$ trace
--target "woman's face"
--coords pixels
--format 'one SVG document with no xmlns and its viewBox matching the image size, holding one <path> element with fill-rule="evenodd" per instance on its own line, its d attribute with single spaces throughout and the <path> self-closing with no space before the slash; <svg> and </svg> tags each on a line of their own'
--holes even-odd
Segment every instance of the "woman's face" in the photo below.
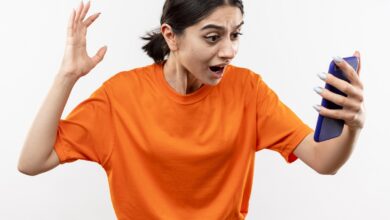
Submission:
<svg viewBox="0 0 390 220">
<path fill-rule="evenodd" d="M 223 67 L 230 63 L 237 53 L 238 49 L 240 30 L 243 23 L 243 17 L 239 8 L 231 6 L 222 6 L 217 8 L 214 12 L 196 24 L 185 29 L 183 34 L 178 37 L 177 44 L 177 49 L 175 52 L 175 56 L 180 65 L 194 76 L 198 80 L 205 84 L 212 85 L 218 84 L 222 77 L 225 68 Z M 219 66 L 220 68 L 214 67 Z"/>
</svg>

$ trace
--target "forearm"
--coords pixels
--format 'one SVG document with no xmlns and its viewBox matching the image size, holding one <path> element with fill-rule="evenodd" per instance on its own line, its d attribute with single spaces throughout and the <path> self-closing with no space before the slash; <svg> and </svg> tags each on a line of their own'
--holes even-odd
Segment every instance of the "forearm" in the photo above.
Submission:
<svg viewBox="0 0 390 220">
<path fill-rule="evenodd" d="M 29 170 L 33 170 L 41 166 L 46 161 L 53 149 L 53 146 L 55 142 L 58 125 L 63 111 L 72 89 L 77 80 L 71 77 L 67 77 L 60 72 L 55 78 L 47 96 L 39 110 L 34 120 L 26 138 L 24 144 L 19 160 L 19 169 L 28 171 Z"/>
<path fill-rule="evenodd" d="M 348 126 L 344 126 L 342 134 L 338 137 L 327 141 L 321 142 L 317 144 L 315 150 L 317 158 L 321 168 L 321 172 L 326 173 L 334 173 L 347 161 L 351 154 L 360 133 L 360 129 L 358 130 L 351 130 Z"/>
</svg>

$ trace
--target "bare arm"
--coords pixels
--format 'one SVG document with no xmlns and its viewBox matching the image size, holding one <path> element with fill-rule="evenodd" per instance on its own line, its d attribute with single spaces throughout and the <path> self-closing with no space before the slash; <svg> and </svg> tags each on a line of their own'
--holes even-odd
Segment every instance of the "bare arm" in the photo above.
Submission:
<svg viewBox="0 0 390 220">
<path fill-rule="evenodd" d="M 55 141 L 58 124 L 71 90 L 76 82 L 76 79 L 64 77 L 61 73 L 55 79 L 53 84 L 49 92 L 33 122 L 24 144 L 19 160 L 18 170 L 23 173 L 31 175 L 37 174 L 51 169 L 59 164 L 58 158 L 55 157 L 53 146 Z M 51 154 L 51 164 L 44 163 L 48 159 Z"/>
<path fill-rule="evenodd" d="M 365 119 L 365 112 L 363 100 L 363 85 L 359 78 L 360 72 L 361 61 L 359 52 L 355 52 L 355 56 L 359 57 L 359 67 L 357 72 L 344 61 L 335 64 L 339 66 L 350 81 L 350 83 L 341 80 L 329 74 L 325 75 L 324 80 L 346 94 L 346 97 L 333 93 L 328 90 L 323 90 L 320 94 L 322 97 L 344 107 L 340 110 L 332 110 L 321 107 L 317 108 L 320 114 L 331 118 L 341 119 L 345 121 L 345 125 L 342 134 L 338 137 L 327 141 L 316 143 L 313 138 L 313 134 L 308 135 L 298 146 L 294 152 L 294 154 L 309 166 L 321 174 L 335 174 L 348 159 L 353 151 L 354 146 L 363 127 Z"/>
<path fill-rule="evenodd" d="M 28 175 L 35 175 L 49 170 L 55 167 L 59 164 L 59 159 L 53 147 L 56 137 L 58 125 L 63 111 L 72 89 L 79 78 L 85 75 L 103 59 L 106 51 L 106 47 L 101 47 L 94 57 L 89 57 L 86 51 L 86 34 L 88 26 L 100 15 L 98 14 L 92 15 L 83 21 L 91 4 L 89 2 L 84 6 L 82 2 L 77 11 L 73 11 L 69 19 L 66 47 L 60 70 L 56 76 L 54 81 L 48 94 L 37 114 L 26 138 L 19 158 L 18 169 L 21 172 Z"/>
<path fill-rule="evenodd" d="M 339 137 L 326 141 L 318 143 L 314 141 L 314 137 L 313 133 L 307 136 L 298 146 L 294 152 L 294 154 L 310 167 L 316 171 L 321 174 L 335 174 L 345 163 L 349 158 L 353 151 L 355 145 L 357 141 L 360 131 L 355 131 L 350 129 L 349 127 L 345 126 L 342 133 Z"/>
</svg>

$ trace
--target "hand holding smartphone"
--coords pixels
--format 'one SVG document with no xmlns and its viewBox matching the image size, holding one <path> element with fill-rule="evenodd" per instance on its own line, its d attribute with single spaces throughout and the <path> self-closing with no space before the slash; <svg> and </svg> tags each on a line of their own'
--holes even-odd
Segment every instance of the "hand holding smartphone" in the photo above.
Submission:
<svg viewBox="0 0 390 220">
<path fill-rule="evenodd" d="M 320 115 L 319 114 L 318 118 L 314 136 L 314 140 L 317 142 L 328 140 L 339 136 L 342 132 L 344 125 L 344 121 L 336 119 L 330 118 Z M 330 64 L 328 72 L 338 78 L 350 82 L 344 75 L 340 68 L 336 65 L 333 60 Z M 357 71 L 358 65 L 358 58 L 354 56 L 350 57 L 342 58 Z M 326 108 L 331 109 L 341 109 L 342 107 L 329 101 L 323 98 L 321 105 Z M 336 88 L 327 83 L 326 82 L 325 88 L 334 93 L 345 96 L 347 95 Z"/>
</svg>

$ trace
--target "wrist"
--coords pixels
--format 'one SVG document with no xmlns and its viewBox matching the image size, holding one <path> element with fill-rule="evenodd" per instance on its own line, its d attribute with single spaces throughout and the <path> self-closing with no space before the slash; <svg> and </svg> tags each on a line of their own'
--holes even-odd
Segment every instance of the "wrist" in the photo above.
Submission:
<svg viewBox="0 0 390 220">
<path fill-rule="evenodd" d="M 55 77 L 55 81 L 58 82 L 62 84 L 73 85 L 76 83 L 79 78 L 79 77 L 76 76 L 76 74 L 68 73 L 60 71 L 59 71 L 57 75 Z"/>
<path fill-rule="evenodd" d="M 355 137 L 359 136 L 360 132 L 362 129 L 363 128 L 359 127 L 346 126 L 346 130 L 347 129 L 349 134 Z"/>
</svg>

